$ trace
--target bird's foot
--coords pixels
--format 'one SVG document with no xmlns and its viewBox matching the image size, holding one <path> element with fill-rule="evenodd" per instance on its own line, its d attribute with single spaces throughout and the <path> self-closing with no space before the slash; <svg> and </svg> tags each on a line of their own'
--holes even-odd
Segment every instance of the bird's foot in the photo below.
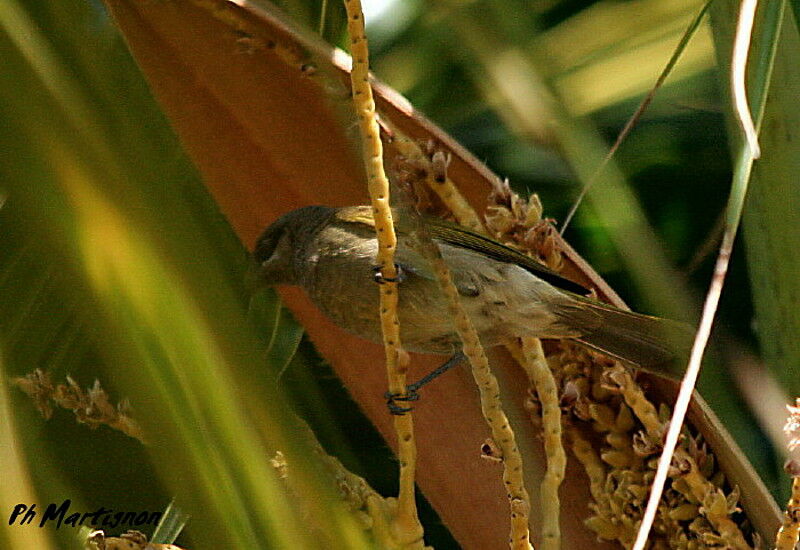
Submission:
<svg viewBox="0 0 800 550">
<path fill-rule="evenodd" d="M 381 266 L 373 266 L 373 278 L 375 282 L 379 284 L 392 283 L 402 283 L 405 279 L 405 273 L 401 266 L 395 263 L 396 277 L 385 277 L 382 272 Z"/>
<path fill-rule="evenodd" d="M 404 407 L 398 404 L 397 401 L 404 402 L 417 401 L 420 397 L 415 388 L 408 386 L 405 393 L 398 393 L 386 392 L 384 395 L 390 413 L 394 415 L 403 415 L 413 410 L 413 407 Z"/>
</svg>

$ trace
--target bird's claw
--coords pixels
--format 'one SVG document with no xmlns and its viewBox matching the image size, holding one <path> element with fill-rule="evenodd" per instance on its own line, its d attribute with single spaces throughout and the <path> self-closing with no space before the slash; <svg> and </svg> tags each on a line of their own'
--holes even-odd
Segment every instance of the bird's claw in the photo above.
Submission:
<svg viewBox="0 0 800 550">
<path fill-rule="evenodd" d="M 395 264 L 396 273 L 396 277 L 385 277 L 382 272 L 381 266 L 373 266 L 373 278 L 375 282 L 379 284 L 392 283 L 402 283 L 405 279 L 405 274 L 403 270 L 399 264 Z"/>
<path fill-rule="evenodd" d="M 402 407 L 396 402 L 400 401 L 407 402 L 419 400 L 420 396 L 413 388 L 407 388 L 406 392 L 402 393 L 396 393 L 388 392 L 384 395 L 390 413 L 394 415 L 403 415 L 413 410 L 413 407 Z"/>
</svg>

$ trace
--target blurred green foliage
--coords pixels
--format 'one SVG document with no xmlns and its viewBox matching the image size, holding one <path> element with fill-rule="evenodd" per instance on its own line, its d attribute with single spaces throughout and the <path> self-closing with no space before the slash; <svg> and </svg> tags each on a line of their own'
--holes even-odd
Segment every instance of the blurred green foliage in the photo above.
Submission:
<svg viewBox="0 0 800 550">
<path fill-rule="evenodd" d="M 245 287 L 246 253 L 204 189 L 101 5 L 89 0 L 46 2 L 4 0 L 0 5 L 0 313 L 0 349 L 6 376 L 46 368 L 58 383 L 68 374 L 87 387 L 98 377 L 113 396 L 130 396 L 147 427 L 177 447 L 146 451 L 139 443 L 104 427 L 92 433 L 62 410 L 46 423 L 36 416 L 30 400 L 11 388 L 14 422 L 40 502 L 73 498 L 78 509 L 160 510 L 177 494 L 196 504 L 208 499 L 227 509 L 203 510 L 205 523 L 195 518 L 181 542 L 198 548 L 210 543 L 204 536 L 225 531 L 229 544 L 268 540 L 277 546 L 293 533 L 259 522 L 260 507 L 250 510 L 236 495 L 251 503 L 268 496 L 255 480 L 269 472 L 243 466 L 286 440 L 278 421 L 265 422 L 289 403 L 313 424 L 323 444 L 385 495 L 395 487 L 393 458 L 306 341 L 295 354 L 301 332 L 269 291 L 250 298 Z M 593 143 L 611 143 L 672 52 L 689 20 L 702 8 L 700 1 L 630 0 L 625 2 L 488 0 L 427 2 L 399 1 L 369 23 L 375 72 L 520 191 L 540 194 L 548 216 L 562 220 L 580 191 L 579 181 L 597 163 L 566 146 L 568 134 Z M 653 231 L 649 247 L 625 249 L 601 205 L 630 208 L 602 178 L 565 236 L 634 308 L 663 316 L 662 304 L 676 299 L 649 282 L 668 275 L 631 272 L 631 265 L 666 265 L 698 296 L 707 287 L 714 254 L 695 257 L 712 240 L 730 188 L 731 168 L 720 87 L 727 81 L 714 66 L 708 27 L 703 27 L 686 57 L 616 156 L 615 177 L 643 212 L 650 227 L 623 227 L 629 235 Z M 701 389 L 772 488 L 778 491 L 777 460 L 720 364 L 707 371 Z M 745 346 L 756 346 L 745 255 L 736 248 L 718 322 Z M 324 18 L 326 39 L 344 45 L 343 9 L 336 0 L 321 1 L 287 0 L 280 3 L 298 22 L 316 31 Z M 576 121 L 574 128 L 554 127 L 552 120 L 522 119 L 548 101 Z M 455 546 L 430 512 L 425 512 L 429 541 L 439 549 Z M 249 443 L 215 457 L 202 455 L 208 442 L 225 449 L 240 437 Z M 97 216 L 107 216 L 118 231 L 88 233 Z M 70 531 L 58 532 L 58 547 L 74 544 Z M 82 182 L 81 186 L 64 186 L 65 176 Z M 262 420 L 264 425 L 238 424 L 246 418 Z M 221 465 L 227 461 L 240 466 L 239 472 Z M 534 91 L 535 95 L 515 95 L 517 89 Z M 173 424 L 185 412 L 187 425 Z"/>
<path fill-rule="evenodd" d="M 0 216 L 3 293 L 0 299 L 0 328 L 4 375 L 23 375 L 39 368 L 47 370 L 56 384 L 70 376 L 86 388 L 96 379 L 114 396 L 131 398 L 137 419 L 147 427 L 149 447 L 102 426 L 96 433 L 76 424 L 74 415 L 59 410 L 49 423 L 37 418 L 32 401 L 13 389 L 13 418 L 24 463 L 15 466 L 30 473 L 40 509 L 71 498 L 73 511 L 92 511 L 101 506 L 118 511 L 163 510 L 173 497 L 194 518 L 181 543 L 193 547 L 281 547 L 316 548 L 329 543 L 299 520 L 307 512 L 318 516 L 323 533 L 345 547 L 369 548 L 360 526 L 331 499 L 333 489 L 302 438 L 276 385 L 279 373 L 292 360 L 302 332 L 270 291 L 251 296 L 245 286 L 248 255 L 213 203 L 149 93 L 122 40 L 100 6 L 76 1 L 53 4 L 4 2 L 0 25 L 2 123 L 0 176 L 5 200 Z M 311 509 L 301 510 L 288 494 L 269 461 L 278 449 L 291 461 L 296 492 L 312 490 Z M 48 530 L 60 548 L 79 547 L 76 529 Z M 3 494 L 3 503 L 13 502 L 14 494 Z"/>
</svg>

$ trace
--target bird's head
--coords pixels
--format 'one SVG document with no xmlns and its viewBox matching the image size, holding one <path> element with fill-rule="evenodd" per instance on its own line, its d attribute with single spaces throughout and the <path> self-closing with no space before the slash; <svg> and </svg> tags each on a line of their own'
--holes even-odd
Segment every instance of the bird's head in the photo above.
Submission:
<svg viewBox="0 0 800 550">
<path fill-rule="evenodd" d="M 255 277 L 261 285 L 300 284 L 300 275 L 299 271 L 306 253 L 308 242 L 333 215 L 334 209 L 322 206 L 308 206 L 286 213 L 267 227 L 257 241 L 253 255 L 255 262 Z"/>
</svg>

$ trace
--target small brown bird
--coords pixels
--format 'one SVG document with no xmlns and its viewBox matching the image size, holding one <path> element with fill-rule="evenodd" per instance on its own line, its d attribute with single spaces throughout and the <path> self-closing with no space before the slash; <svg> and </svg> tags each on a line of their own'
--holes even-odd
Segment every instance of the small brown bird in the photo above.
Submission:
<svg viewBox="0 0 800 550">
<path fill-rule="evenodd" d="M 470 316 L 485 347 L 493 347 L 520 336 L 570 339 L 619 359 L 652 369 L 670 362 L 684 345 L 687 330 L 679 323 L 622 310 L 579 294 L 587 290 L 525 255 L 491 239 L 439 218 L 425 218 L 427 230 L 448 265 L 466 311 Z M 380 342 L 382 338 L 378 314 L 379 292 L 375 272 L 377 245 L 371 208 L 367 206 L 337 208 L 310 206 L 287 213 L 267 228 L 257 242 L 254 256 L 259 265 L 259 275 L 262 283 L 298 285 L 304 288 L 316 305 L 337 324 L 346 330 L 371 341 Z M 460 351 L 461 344 L 429 263 L 416 249 L 413 235 L 399 225 L 395 260 L 402 278 L 399 293 L 399 319 L 403 346 L 410 351 L 440 354 L 454 354 Z"/>
</svg>

